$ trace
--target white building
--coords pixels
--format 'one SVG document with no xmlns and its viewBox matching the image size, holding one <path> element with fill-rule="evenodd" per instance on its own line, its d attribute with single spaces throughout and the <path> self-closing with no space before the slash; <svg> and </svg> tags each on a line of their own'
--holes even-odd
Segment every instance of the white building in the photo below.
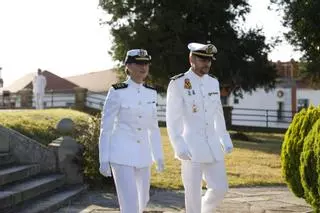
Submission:
<svg viewBox="0 0 320 213">
<path fill-rule="evenodd" d="M 297 80 L 299 76 L 298 63 L 292 60 L 288 62 L 277 62 L 276 65 L 280 77 L 277 81 L 276 88 L 267 92 L 262 88 L 257 88 L 253 93 L 244 93 L 243 98 L 237 97 L 232 94 L 228 97 L 228 105 L 233 106 L 232 115 L 232 125 L 253 126 L 267 127 L 286 128 L 288 127 L 295 113 L 299 111 L 302 108 L 306 108 L 311 104 L 316 106 L 320 104 L 320 89 L 313 89 L 301 80 Z"/>
</svg>

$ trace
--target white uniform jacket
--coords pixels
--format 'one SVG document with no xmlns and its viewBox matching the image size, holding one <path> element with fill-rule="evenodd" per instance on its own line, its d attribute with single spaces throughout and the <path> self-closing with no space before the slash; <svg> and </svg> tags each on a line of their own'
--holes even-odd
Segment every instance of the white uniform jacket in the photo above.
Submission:
<svg viewBox="0 0 320 213">
<path fill-rule="evenodd" d="M 157 91 L 145 85 L 135 83 L 130 79 L 129 79 L 123 83 L 116 84 L 111 87 L 106 98 L 102 114 L 100 138 L 99 141 L 99 157 L 100 163 L 105 163 L 107 162 L 137 167 L 138 168 L 147 167 L 151 165 L 153 160 L 163 159 L 160 130 L 158 126 L 156 105 L 157 101 Z"/>
<path fill-rule="evenodd" d="M 166 119 L 167 129 L 171 143 L 175 151 L 176 157 L 183 150 L 188 150 L 192 156 L 191 158 L 192 162 L 208 163 L 215 161 L 220 161 L 224 159 L 224 154 L 223 149 L 226 142 L 228 146 L 232 146 L 230 136 L 226 129 L 224 116 L 222 106 L 220 99 L 220 90 L 218 80 L 208 75 L 201 77 L 197 76 L 191 69 L 183 74 L 173 77 L 169 84 L 167 92 L 167 96 Z"/>
</svg>

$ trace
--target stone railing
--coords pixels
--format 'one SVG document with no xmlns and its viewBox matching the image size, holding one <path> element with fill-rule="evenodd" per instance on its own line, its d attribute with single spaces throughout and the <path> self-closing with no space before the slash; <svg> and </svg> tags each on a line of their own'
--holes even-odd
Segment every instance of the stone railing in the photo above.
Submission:
<svg viewBox="0 0 320 213">
<path fill-rule="evenodd" d="M 41 144 L 36 141 L 25 136 L 14 130 L 5 128 L 2 126 L 0 126 L 0 136 L 1 152 L 10 152 L 17 163 L 25 164 L 29 164 L 38 163 L 40 166 L 40 171 L 44 173 L 47 172 L 51 172 L 56 171 L 56 159 L 53 151 L 47 147 Z"/>
<path fill-rule="evenodd" d="M 0 126 L 0 153 L 11 153 L 11 154 L 17 163 L 26 164 L 31 164 L 36 163 L 40 165 L 40 173 L 57 172 L 65 174 L 67 183 L 83 183 L 82 160 L 83 146 L 74 140 L 72 137 L 63 135 L 70 135 L 74 128 L 74 124 L 72 120 L 67 118 L 64 118 L 58 122 L 56 127 L 58 132 L 63 136 L 58 138 L 50 143 L 48 146 L 44 146 L 36 141 L 25 136 L 14 130 Z"/>
<path fill-rule="evenodd" d="M 56 167 L 58 171 L 66 175 L 66 180 L 68 184 L 83 183 L 83 173 L 82 169 L 83 167 L 82 158 L 82 154 L 84 149 L 83 145 L 79 144 L 76 140 L 69 136 L 63 136 L 58 138 L 48 145 L 54 152 L 56 159 Z M 57 125 L 57 131 L 62 135 L 69 135 L 74 129 L 74 124 L 72 120 L 64 118 Z"/>
</svg>

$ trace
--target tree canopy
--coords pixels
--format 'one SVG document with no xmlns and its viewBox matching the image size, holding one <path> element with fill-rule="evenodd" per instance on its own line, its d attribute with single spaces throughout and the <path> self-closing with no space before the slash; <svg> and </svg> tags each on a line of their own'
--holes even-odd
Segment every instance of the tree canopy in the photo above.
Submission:
<svg viewBox="0 0 320 213">
<path fill-rule="evenodd" d="M 111 32 L 114 38 L 112 50 L 113 58 L 117 60 L 123 61 L 127 50 L 134 48 L 143 48 L 148 50 L 152 57 L 151 76 L 151 80 L 153 84 L 161 88 L 165 89 L 171 76 L 187 71 L 189 64 L 187 44 L 191 42 L 207 43 L 208 40 L 217 47 L 218 53 L 216 56 L 217 60 L 213 63 L 211 72 L 219 79 L 221 85 L 226 85 L 233 89 L 236 88 L 246 91 L 251 91 L 257 87 L 262 87 L 269 88 L 273 87 L 276 74 L 275 67 L 267 60 L 267 55 L 270 50 L 270 45 L 265 43 L 265 38 L 260 29 L 251 29 L 246 32 L 242 31 L 236 24 L 240 19 L 244 19 L 250 8 L 246 0 L 153 0 L 101 0 L 100 5 L 107 13 L 112 15 L 111 19 L 107 22 L 111 27 Z"/>
<path fill-rule="evenodd" d="M 289 32 L 285 34 L 286 37 L 290 42 L 304 53 L 302 60 L 307 63 L 306 70 L 310 74 L 309 76 L 313 77 L 313 81 L 319 81 L 320 79 L 320 16 L 320 0 L 272 0 L 270 1 L 278 5 L 280 10 L 283 10 L 284 14 L 283 20 L 283 25 L 289 28 Z"/>
</svg>

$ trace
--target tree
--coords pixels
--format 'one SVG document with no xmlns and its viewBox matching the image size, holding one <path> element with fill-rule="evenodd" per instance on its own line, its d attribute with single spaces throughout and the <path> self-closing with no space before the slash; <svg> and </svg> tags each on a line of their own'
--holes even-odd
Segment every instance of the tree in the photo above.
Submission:
<svg viewBox="0 0 320 213">
<path fill-rule="evenodd" d="M 113 53 L 113 58 L 122 61 L 127 50 L 133 48 L 145 48 L 152 55 L 151 82 L 161 88 L 165 89 L 170 77 L 186 71 L 189 67 L 187 43 L 192 42 L 198 42 L 205 43 L 210 40 L 218 49 L 217 59 L 213 65 L 213 73 L 220 81 L 221 85 L 227 85 L 231 88 L 236 88 L 247 91 L 251 91 L 258 87 L 273 88 L 276 72 L 274 67 L 267 59 L 267 55 L 271 47 L 265 43 L 265 38 L 262 34 L 260 29 L 252 29 L 247 32 L 242 31 L 236 27 L 236 23 L 240 18 L 244 19 L 244 15 L 249 12 L 249 6 L 245 0 L 169 0 L 101 0 L 100 5 L 113 17 L 106 23 L 111 25 L 111 32 L 114 38 Z"/>
<path fill-rule="evenodd" d="M 307 62 L 306 70 L 309 77 L 311 77 L 311 81 L 315 83 L 320 81 L 320 28 L 319 24 L 320 20 L 320 1 L 318 0 L 271 0 L 271 2 L 279 6 L 279 10 L 283 10 L 284 14 L 283 20 L 283 25 L 291 30 L 285 35 L 289 42 L 295 46 L 299 49 L 304 53 L 302 60 Z"/>
</svg>

